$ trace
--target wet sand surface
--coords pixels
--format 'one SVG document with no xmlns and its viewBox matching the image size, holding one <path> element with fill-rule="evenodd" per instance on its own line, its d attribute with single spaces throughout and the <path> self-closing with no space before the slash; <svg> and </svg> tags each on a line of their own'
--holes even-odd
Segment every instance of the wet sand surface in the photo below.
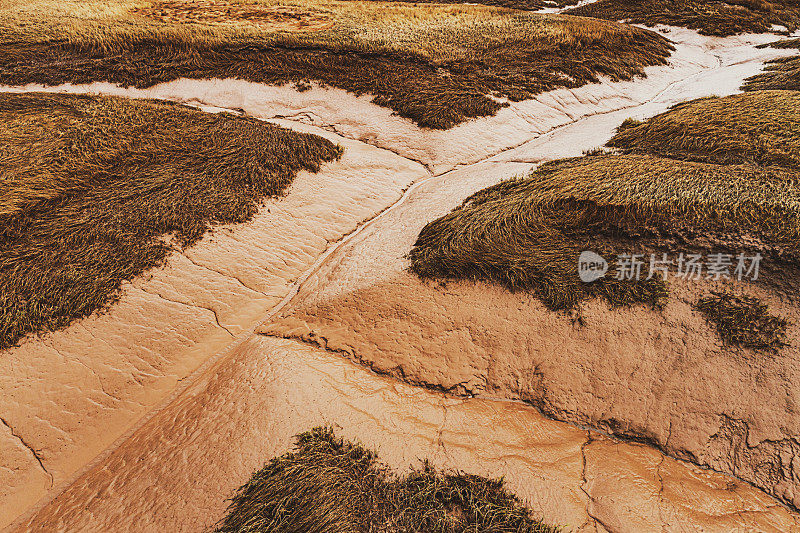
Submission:
<svg viewBox="0 0 800 533">
<path fill-rule="evenodd" d="M 334 354 L 293 341 L 253 336 L 200 378 L 178 400 L 152 418 L 110 456 L 33 517 L 23 529 L 37 531 L 203 531 L 224 513 L 225 498 L 269 458 L 289 450 L 293 435 L 316 425 L 333 425 L 339 435 L 378 449 L 384 462 L 401 470 L 427 457 L 437 466 L 495 477 L 503 475 L 510 489 L 526 500 L 547 521 L 575 531 L 787 531 L 800 527 L 799 517 L 758 490 L 738 480 L 676 461 L 645 445 L 623 443 L 571 425 L 547 419 L 529 406 L 516 402 L 455 398 L 379 376 Z"/>
</svg>

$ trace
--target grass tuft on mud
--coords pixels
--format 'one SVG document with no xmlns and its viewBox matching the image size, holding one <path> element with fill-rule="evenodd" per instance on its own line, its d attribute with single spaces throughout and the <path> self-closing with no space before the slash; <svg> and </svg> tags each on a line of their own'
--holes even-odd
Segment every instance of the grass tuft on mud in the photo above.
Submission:
<svg viewBox="0 0 800 533">
<path fill-rule="evenodd" d="M 231 501 L 227 514 L 217 526 L 217 533 L 303 533 L 313 531 L 336 533 L 398 532 L 465 533 L 472 532 L 513 533 L 557 533 L 557 529 L 546 525 L 533 518 L 530 510 L 504 488 L 502 480 L 491 480 L 474 475 L 438 472 L 426 462 L 421 467 L 402 477 L 394 475 L 378 461 L 376 455 L 360 446 L 337 438 L 328 428 L 315 428 L 298 436 L 294 450 L 272 460 L 239 489 Z"/>
<path fill-rule="evenodd" d="M 620 20 L 652 26 L 660 24 L 690 28 L 704 35 L 727 36 L 744 33 L 763 33 L 772 31 L 773 25 L 785 27 L 789 33 L 794 32 L 800 22 L 800 4 L 795 0 L 733 0 L 726 2 L 715 0 L 600 0 L 566 11 L 565 13 L 617 21 Z"/>
<path fill-rule="evenodd" d="M 800 57 L 787 57 L 777 59 L 767 62 L 762 72 L 746 79 L 741 90 L 748 91 L 777 90 L 800 91 Z"/>
<path fill-rule="evenodd" d="M 261 0 L 240 8 L 242 20 L 223 23 L 216 20 L 228 12 L 207 6 L 211 0 L 195 3 L 197 14 L 176 9 L 173 1 L 163 8 L 145 8 L 132 0 L 35 0 L 11 0 L 0 5 L 0 84 L 113 82 L 127 86 L 146 87 L 180 78 L 237 78 L 260 83 L 308 85 L 312 81 L 358 94 L 371 94 L 375 102 L 425 127 L 445 129 L 472 118 L 495 114 L 504 105 L 503 100 L 518 101 L 550 89 L 579 87 L 605 76 L 617 81 L 643 75 L 645 66 L 664 64 L 672 49 L 667 40 L 653 32 L 612 22 L 532 13 L 485 6 L 298 0 L 283 26 L 264 26 L 263 19 L 288 9 L 276 0 Z M 305 19 L 324 23 L 297 26 Z"/>
<path fill-rule="evenodd" d="M 786 330 L 789 322 L 784 318 L 775 316 L 770 313 L 767 305 L 757 298 L 750 296 L 737 296 L 729 292 L 715 291 L 711 295 L 703 297 L 697 302 L 696 307 L 715 327 L 721 338 L 728 344 L 758 350 L 775 351 L 786 345 Z"/>
<path fill-rule="evenodd" d="M 774 59 L 766 63 L 763 71 L 745 80 L 741 90 L 748 91 L 773 90 L 785 90 L 796 91 L 800 90 L 800 57 L 796 56 Z M 794 49 L 800 49 L 800 38 L 790 38 L 760 45 L 759 48 Z"/>
<path fill-rule="evenodd" d="M 736 164 L 775 165 L 795 169 L 800 168 L 800 93 L 792 91 L 758 91 L 721 98 L 709 97 L 678 104 L 666 112 L 642 122 L 627 119 L 607 145 L 627 153 L 651 154 L 675 159 L 722 164 Z"/>
<path fill-rule="evenodd" d="M 643 253 L 697 241 L 736 248 L 745 239 L 757 247 L 796 257 L 800 243 L 800 193 L 795 183 L 796 173 L 787 169 L 740 165 L 723 166 L 634 154 L 628 155 L 596 155 L 557 161 L 543 165 L 526 178 L 507 181 L 474 194 L 451 213 L 426 225 L 410 253 L 411 269 L 424 278 L 486 279 L 497 281 L 512 290 L 530 290 L 553 310 L 573 308 L 583 297 L 602 296 L 613 305 L 626 305 L 639 302 L 658 303 L 667 295 L 664 281 L 657 275 L 647 281 L 648 272 L 642 272 L 642 280 L 617 280 L 614 274 L 618 265 L 611 263 L 609 275 L 591 283 L 581 283 L 577 270 L 579 252 L 591 249 L 608 259 L 624 253 Z"/>
<path fill-rule="evenodd" d="M 58 329 L 107 305 L 117 297 L 121 284 L 162 263 L 176 245 L 189 246 L 197 242 L 212 224 L 244 222 L 253 216 L 263 198 L 282 194 L 300 169 L 317 171 L 323 161 L 338 159 L 341 149 L 321 137 L 297 133 L 256 120 L 224 114 L 209 114 L 174 104 L 77 95 L 1 93 L 0 102 L 0 349 L 12 346 L 28 333 Z"/>
</svg>

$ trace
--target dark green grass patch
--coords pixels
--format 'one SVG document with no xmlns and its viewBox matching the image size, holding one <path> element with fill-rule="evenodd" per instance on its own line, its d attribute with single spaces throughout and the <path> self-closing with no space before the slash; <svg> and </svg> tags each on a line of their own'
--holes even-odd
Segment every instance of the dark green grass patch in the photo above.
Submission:
<svg viewBox="0 0 800 533">
<path fill-rule="evenodd" d="M 568 14 L 594 17 L 616 21 L 621 20 L 653 26 L 659 24 L 684 27 L 697 30 L 703 35 L 726 36 L 744 33 L 762 33 L 771 31 L 772 25 L 785 26 L 790 33 L 796 30 L 800 21 L 800 3 L 795 0 L 733 0 L 725 2 L 718 0 L 599 0 L 593 3 L 568 10 Z"/>
<path fill-rule="evenodd" d="M 108 305 L 117 296 L 121 284 L 162 263 L 174 247 L 166 237 L 185 247 L 197 242 L 212 224 L 244 222 L 254 215 L 262 198 L 282 194 L 299 169 L 318 170 L 321 163 L 339 157 L 339 148 L 321 137 L 297 133 L 256 120 L 224 114 L 208 114 L 173 104 L 89 96 L 0 93 L 0 322 L 0 349 L 11 346 L 28 333 L 61 328 Z"/>
<path fill-rule="evenodd" d="M 228 533 L 364 533 L 381 532 L 404 533 L 554 533 L 558 530 L 535 519 L 519 499 L 505 489 L 502 480 L 492 480 L 468 474 L 438 472 L 426 463 L 406 476 L 396 476 L 379 463 L 375 454 L 359 446 L 335 437 L 330 429 L 316 428 L 298 436 L 294 451 L 272 460 L 237 491 L 216 531 Z"/>
<path fill-rule="evenodd" d="M 776 165 L 795 169 L 800 168 L 800 93 L 792 91 L 758 91 L 721 98 L 709 97 L 678 104 L 668 111 L 642 122 L 626 120 L 607 145 L 628 153 L 646 153 L 677 159 L 723 164 L 739 164 Z"/>
<path fill-rule="evenodd" d="M 722 339 L 729 344 L 757 350 L 777 350 L 786 345 L 786 330 L 789 322 L 784 318 L 775 316 L 770 313 L 767 305 L 757 298 L 749 296 L 737 296 L 727 292 L 714 292 L 710 295 L 702 298 L 697 302 L 696 307 L 715 327 Z"/>
</svg>

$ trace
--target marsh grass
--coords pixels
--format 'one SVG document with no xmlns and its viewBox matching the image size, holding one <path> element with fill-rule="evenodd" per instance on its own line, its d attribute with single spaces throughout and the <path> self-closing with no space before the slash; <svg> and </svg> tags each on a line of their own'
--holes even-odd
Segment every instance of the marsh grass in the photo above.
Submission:
<svg viewBox="0 0 800 533">
<path fill-rule="evenodd" d="M 793 171 L 776 167 L 764 168 L 752 165 L 721 165 L 681 161 L 645 155 L 625 155 L 596 155 L 557 161 L 543 165 L 526 178 L 508 181 L 476 193 L 451 213 L 424 226 L 410 254 L 412 271 L 426 278 L 487 279 L 497 281 L 512 290 L 532 290 L 551 310 L 570 309 L 586 297 L 601 296 L 614 305 L 628 305 L 640 302 L 659 304 L 667 295 L 665 283 L 659 278 L 632 280 L 616 280 L 613 262 L 608 276 L 592 283 L 581 283 L 577 270 L 578 254 L 583 250 L 593 250 L 610 259 L 622 253 L 640 253 L 681 243 L 683 247 L 702 241 L 736 247 L 746 240 L 779 255 L 797 257 L 800 235 L 800 198 Z"/>
<path fill-rule="evenodd" d="M 764 71 L 747 79 L 742 86 L 743 91 L 778 90 L 800 91 L 800 57 L 786 57 L 770 61 L 764 66 Z"/>
<path fill-rule="evenodd" d="M 299 170 L 317 171 L 322 162 L 338 158 L 340 149 L 323 138 L 294 132 L 251 119 L 223 114 L 210 114 L 168 103 L 73 95 L 1 93 L 0 102 L 0 348 L 7 348 L 29 333 L 60 328 L 107 305 L 117 297 L 121 284 L 162 263 L 175 246 L 192 246 L 213 224 L 243 222 L 254 215 L 262 198 L 282 194 Z"/>
<path fill-rule="evenodd" d="M 541 0 L 478 0 L 471 3 L 489 6 L 501 7 L 510 9 L 530 11 L 536 11 L 545 8 L 573 6 L 579 2 L 579 0 L 553 0 L 549 1 Z M 466 3 L 461 0 L 419 0 L 413 3 L 461 4 Z M 404 1 L 402 0 L 386 0 L 389 1 Z M 370 0 L 373 1 L 382 1 L 380 0 Z"/>
<path fill-rule="evenodd" d="M 147 5 L 133 8 L 130 13 L 169 24 L 175 23 L 182 24 L 190 23 L 209 24 L 233 24 L 242 23 L 282 31 L 317 31 L 329 27 L 332 23 L 330 15 L 324 11 L 292 6 L 267 6 L 256 3 L 225 0 L 160 0 Z"/>
<path fill-rule="evenodd" d="M 722 164 L 776 165 L 794 169 L 800 168 L 800 93 L 792 91 L 758 91 L 720 98 L 709 97 L 678 104 L 668 111 L 642 122 L 626 120 L 607 145 L 627 153 L 645 153 L 676 159 Z"/>
<path fill-rule="evenodd" d="M 556 87 L 577 87 L 606 76 L 616 81 L 642 75 L 644 66 L 663 64 L 673 48 L 663 37 L 649 31 L 610 22 L 539 14 L 482 6 L 369 2 L 291 1 L 293 11 L 323 14 L 331 26 L 314 31 L 272 31 L 256 23 L 204 23 L 200 16 L 198 22 L 175 24 L 133 14 L 141 5 L 131 0 L 90 0 L 84 4 L 73 1 L 38 0 L 33 8 L 20 0 L 13 0 L 0 6 L 0 29 L 5 43 L 0 49 L 0 83 L 12 84 L 108 81 L 142 88 L 179 78 L 238 78 L 261 83 L 307 85 L 311 81 L 374 97 L 374 101 L 428 128 L 448 128 L 474 117 L 490 115 L 505 105 L 503 99 L 518 101 Z M 278 9 L 278 0 L 260 0 L 265 9 Z M 85 19 L 77 19 L 75 13 L 90 13 Z"/>
<path fill-rule="evenodd" d="M 785 26 L 790 33 L 796 30 L 800 21 L 800 3 L 795 0 L 733 0 L 726 2 L 715 0 L 599 0 L 593 3 L 567 10 L 568 14 L 595 17 L 613 21 L 621 20 L 653 26 L 660 24 L 685 27 L 697 30 L 703 35 L 726 36 L 744 33 L 762 33 L 771 31 L 773 25 Z"/>
<path fill-rule="evenodd" d="M 741 90 L 748 91 L 775 90 L 784 90 L 795 91 L 800 90 L 800 57 L 793 56 L 776 59 L 767 62 L 762 72 L 746 79 Z M 792 38 L 759 45 L 759 48 L 769 47 L 779 49 L 800 49 L 800 38 Z"/>
<path fill-rule="evenodd" d="M 800 49 L 800 38 L 788 38 L 766 43 L 756 46 L 756 48 L 762 49 L 766 48 L 785 49 Z"/>
<path fill-rule="evenodd" d="M 331 429 L 315 428 L 298 436 L 294 450 L 272 460 L 237 491 L 216 531 L 222 533 L 355 533 L 380 532 L 403 533 L 424 532 L 429 533 L 555 533 L 559 530 L 537 521 L 519 499 L 505 489 L 502 481 L 456 472 L 438 472 L 427 463 L 403 476 L 394 475 L 380 463 L 374 453 L 360 446 L 335 437 Z"/>
<path fill-rule="evenodd" d="M 697 302 L 696 307 L 715 327 L 719 335 L 726 343 L 756 350 L 775 351 L 786 345 L 786 330 L 789 322 L 784 318 L 775 316 L 770 313 L 767 305 L 757 298 L 745 295 L 738 296 L 729 292 L 715 291 L 710 295 L 703 297 Z"/>
</svg>

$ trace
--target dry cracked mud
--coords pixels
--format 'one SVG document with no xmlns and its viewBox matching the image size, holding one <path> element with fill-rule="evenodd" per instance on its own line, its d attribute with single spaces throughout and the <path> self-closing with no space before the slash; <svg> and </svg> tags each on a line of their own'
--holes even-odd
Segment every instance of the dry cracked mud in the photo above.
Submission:
<svg viewBox="0 0 800 533">
<path fill-rule="evenodd" d="M 345 146 L 344 157 L 315 175 L 300 173 L 285 198 L 269 202 L 251 223 L 219 230 L 150 276 L 132 283 L 112 310 L 1 354 L 0 409 L 0 524 L 31 531 L 122 530 L 194 531 L 212 525 L 224 512 L 225 498 L 267 459 L 288 449 L 293 435 L 313 425 L 330 422 L 344 436 L 378 449 L 383 460 L 400 469 L 425 456 L 439 465 L 492 476 L 504 473 L 511 489 L 551 522 L 583 531 L 732 530 L 784 531 L 798 528 L 797 513 L 744 480 L 796 506 L 796 431 L 791 350 L 756 367 L 748 355 L 726 351 L 703 321 L 679 294 L 661 314 L 641 309 L 610 311 L 598 301 L 583 310 L 589 327 L 575 330 L 567 317 L 549 313 L 532 298 L 483 284 L 425 284 L 406 272 L 406 255 L 422 225 L 457 206 L 468 194 L 550 160 L 602 145 L 624 118 L 651 116 L 675 103 L 700 96 L 731 93 L 766 60 L 791 51 L 754 48 L 775 36 L 706 37 L 674 28 L 667 34 L 678 43 L 669 66 L 650 68 L 646 79 L 554 91 L 446 131 L 424 130 L 369 103 L 369 99 L 319 87 L 303 93 L 234 80 L 180 80 L 145 90 L 124 89 L 106 84 L 45 88 L 49 90 L 163 98 L 201 105 L 208 111 L 234 110 L 327 137 Z M 713 468 L 708 471 L 668 456 L 650 445 L 621 442 L 599 432 L 548 419 L 514 398 L 533 403 L 551 417 L 654 443 L 670 455 Z M 404 382 L 488 397 L 464 399 L 408 385 Z M 765 294 L 781 313 L 796 317 L 796 307 Z M 345 358 L 394 377 L 376 376 Z M 32 86 L 3 90 L 43 90 Z"/>
<path fill-rule="evenodd" d="M 331 424 L 339 435 L 379 450 L 383 461 L 401 470 L 427 457 L 437 466 L 493 476 L 504 475 L 508 488 L 526 500 L 548 522 L 582 532 L 680 530 L 703 528 L 707 531 L 787 531 L 800 526 L 800 517 L 771 498 L 743 482 L 666 457 L 649 446 L 621 442 L 581 428 L 548 419 L 524 404 L 476 398 L 466 399 L 439 394 L 373 374 L 334 354 L 290 340 L 251 336 L 224 360 L 201 376 L 178 400 L 154 415 L 139 431 L 20 527 L 27 531 L 196 531 L 206 529 L 223 515 L 227 496 L 268 458 L 285 452 L 292 444 L 292 435 L 318 424 Z"/>
</svg>

